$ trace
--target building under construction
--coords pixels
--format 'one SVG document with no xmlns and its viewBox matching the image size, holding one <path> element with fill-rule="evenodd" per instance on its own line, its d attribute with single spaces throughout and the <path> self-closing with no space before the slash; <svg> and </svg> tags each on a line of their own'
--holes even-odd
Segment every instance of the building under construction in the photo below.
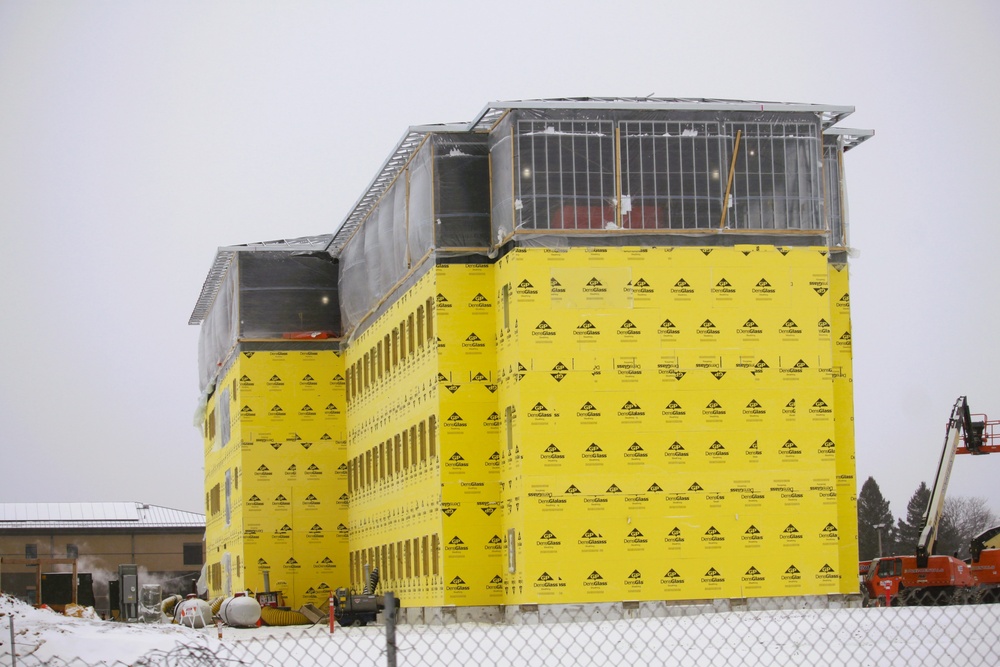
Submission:
<svg viewBox="0 0 1000 667">
<path fill-rule="evenodd" d="M 530 605 L 823 596 L 857 593 L 856 506 L 844 154 L 873 133 L 836 127 L 852 107 L 712 100 L 590 98 L 491 103 L 469 123 L 410 127 L 335 234 L 220 249 L 190 322 L 201 325 L 200 373 L 205 405 L 207 559 L 211 594 L 264 586 L 264 572 L 291 605 L 324 601 L 332 587 L 363 588 L 366 567 L 379 567 L 383 589 L 395 591 L 404 607 L 498 609 Z"/>
</svg>

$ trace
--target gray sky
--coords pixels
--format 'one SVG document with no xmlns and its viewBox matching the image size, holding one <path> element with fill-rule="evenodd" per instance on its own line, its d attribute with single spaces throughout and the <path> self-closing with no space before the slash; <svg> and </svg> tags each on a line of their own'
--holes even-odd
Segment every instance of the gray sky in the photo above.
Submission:
<svg viewBox="0 0 1000 667">
<path fill-rule="evenodd" d="M 1000 354 L 996 342 L 1000 232 L 995 200 L 1000 179 L 1000 135 L 991 122 L 999 107 L 1000 5 L 991 0 L 879 2 L 537 2 L 34 2 L 0 1 L 0 301 L 0 502 L 140 501 L 203 512 L 201 438 L 191 423 L 197 399 L 197 328 L 186 324 L 217 246 L 333 232 L 409 124 L 467 120 L 491 100 L 568 96 L 706 97 L 852 105 L 858 110 L 842 125 L 876 129 L 877 137 L 847 155 L 854 255 L 852 273 L 858 484 L 873 474 L 898 517 L 918 482 L 934 475 L 951 404 L 966 393 L 973 409 L 1000 418 Z M 952 495 L 982 496 L 1000 514 L 1000 456 L 958 460 L 950 489 Z"/>
</svg>

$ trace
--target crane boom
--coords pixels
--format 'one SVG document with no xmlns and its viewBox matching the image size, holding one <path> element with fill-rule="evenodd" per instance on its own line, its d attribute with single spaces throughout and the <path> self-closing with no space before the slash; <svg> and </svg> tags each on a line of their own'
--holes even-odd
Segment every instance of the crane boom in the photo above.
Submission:
<svg viewBox="0 0 1000 667">
<path fill-rule="evenodd" d="M 939 524 L 943 513 L 947 487 L 955 458 L 963 438 L 965 446 L 969 453 L 979 454 L 983 439 L 984 423 L 973 423 L 966 396 L 961 396 L 956 401 L 952 409 L 947 425 L 944 445 L 934 483 L 927 507 L 922 517 L 921 530 L 916 546 L 917 567 L 925 567 L 937 541 Z"/>
</svg>

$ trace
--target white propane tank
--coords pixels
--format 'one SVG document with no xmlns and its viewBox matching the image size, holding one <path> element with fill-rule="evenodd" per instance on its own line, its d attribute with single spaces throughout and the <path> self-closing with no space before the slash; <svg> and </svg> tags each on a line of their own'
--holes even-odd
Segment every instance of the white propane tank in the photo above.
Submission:
<svg viewBox="0 0 1000 667">
<path fill-rule="evenodd" d="M 197 628 L 203 628 L 212 624 L 212 614 L 210 605 L 205 601 L 191 594 L 183 601 L 176 605 L 175 609 L 174 618 L 177 623 L 188 627 Z"/>
<path fill-rule="evenodd" d="M 255 627 L 261 616 L 261 605 L 254 599 L 240 594 L 234 597 L 226 598 L 219 609 L 219 616 L 225 624 L 231 627 Z"/>
</svg>

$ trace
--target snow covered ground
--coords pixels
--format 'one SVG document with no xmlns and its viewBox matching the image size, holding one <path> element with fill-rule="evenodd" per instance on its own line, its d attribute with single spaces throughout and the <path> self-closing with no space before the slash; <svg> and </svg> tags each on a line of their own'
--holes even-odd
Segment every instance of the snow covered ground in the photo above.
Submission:
<svg viewBox="0 0 1000 667">
<path fill-rule="evenodd" d="M 1000 605 L 929 608 L 754 611 L 700 614 L 690 616 L 532 625 L 459 624 L 446 626 L 399 626 L 396 639 L 398 665 L 602 665 L 869 665 L 873 666 L 962 665 L 996 667 L 1000 662 Z M 172 625 L 127 624 L 68 618 L 49 611 L 35 609 L 6 597 L 0 597 L 0 667 L 11 665 L 10 624 L 13 620 L 17 665 L 202 665 L 231 664 L 311 666 L 345 664 L 355 667 L 386 664 L 385 627 L 346 628 L 337 627 L 332 636 L 325 625 L 244 629 L 224 628 L 221 641 L 216 628 L 193 629 Z"/>
</svg>

